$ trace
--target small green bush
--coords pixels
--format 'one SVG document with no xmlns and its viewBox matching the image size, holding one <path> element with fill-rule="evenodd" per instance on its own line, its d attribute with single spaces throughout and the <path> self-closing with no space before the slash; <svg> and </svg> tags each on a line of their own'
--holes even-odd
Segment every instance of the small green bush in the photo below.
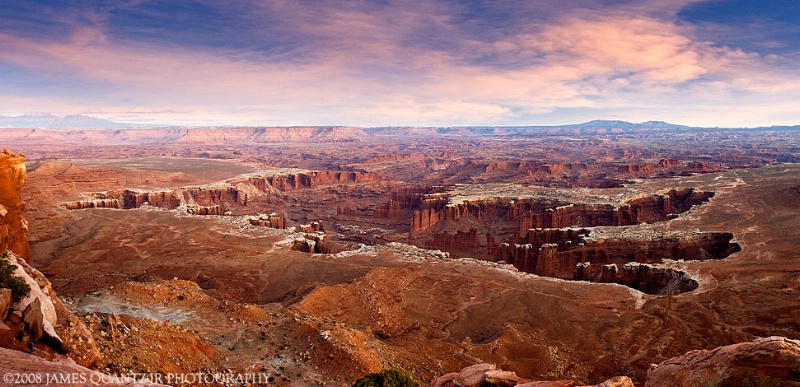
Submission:
<svg viewBox="0 0 800 387">
<path fill-rule="evenodd" d="M 377 373 L 373 373 L 366 375 L 355 382 L 351 387 L 419 387 L 419 384 L 415 381 L 404 371 L 396 369 L 385 369 Z"/>
<path fill-rule="evenodd" d="M 0 258 L 0 288 L 6 288 L 12 290 L 12 300 L 16 302 L 26 297 L 30 294 L 30 287 L 23 278 L 13 275 L 13 274 L 17 267 L 9 263 L 6 259 Z"/>
</svg>

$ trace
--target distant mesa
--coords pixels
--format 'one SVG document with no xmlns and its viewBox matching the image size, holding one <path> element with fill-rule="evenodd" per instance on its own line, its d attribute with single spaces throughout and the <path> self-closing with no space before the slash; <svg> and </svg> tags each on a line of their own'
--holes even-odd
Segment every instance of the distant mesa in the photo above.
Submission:
<svg viewBox="0 0 800 387">
<path fill-rule="evenodd" d="M 103 128 L 107 129 L 116 128 L 128 128 L 135 125 L 115 122 L 99 118 L 83 115 L 76 115 L 58 116 L 44 113 L 46 114 L 34 114 L 15 116 L 0 116 L 0 128 L 48 128 L 52 129 L 91 128 L 98 129 Z"/>
</svg>

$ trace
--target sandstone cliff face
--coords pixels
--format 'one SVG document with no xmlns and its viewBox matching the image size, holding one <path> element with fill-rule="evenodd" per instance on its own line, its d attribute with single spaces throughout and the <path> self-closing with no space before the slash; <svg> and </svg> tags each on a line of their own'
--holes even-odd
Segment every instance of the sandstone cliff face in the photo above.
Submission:
<svg viewBox="0 0 800 387">
<path fill-rule="evenodd" d="M 189 213 L 200 215 L 223 215 L 240 211 L 255 201 L 262 204 L 279 191 L 310 189 L 326 185 L 355 184 L 382 181 L 382 176 L 374 173 L 335 171 L 310 171 L 266 176 L 258 176 L 228 181 L 224 184 L 211 186 L 187 187 L 152 191 L 129 189 L 92 194 L 92 197 L 77 201 L 63 203 L 62 206 L 71 210 L 77 210 L 91 208 L 111 208 L 132 209 L 141 207 L 145 205 L 173 210 L 181 206 L 187 206 Z M 397 205 L 410 205 L 411 201 L 407 196 L 403 196 L 392 211 L 384 211 L 385 216 L 402 217 L 397 211 Z"/>
<path fill-rule="evenodd" d="M 301 233 L 302 236 L 293 240 L 291 246 L 292 250 L 311 253 L 328 254 L 332 252 L 325 234 L 322 230 L 317 232 L 305 233 Z"/>
<path fill-rule="evenodd" d="M 722 170 L 722 166 L 717 163 L 713 163 L 697 161 L 687 163 L 686 167 L 690 170 L 696 172 L 714 172 Z"/>
<path fill-rule="evenodd" d="M 510 263 L 520 270 L 540 275 L 559 278 L 623 284 L 650 294 L 675 294 L 697 289 L 697 283 L 681 271 L 649 264 L 659 263 L 665 260 L 693 260 L 720 259 L 740 250 L 738 244 L 732 242 L 734 236 L 730 233 L 701 233 L 661 235 L 649 239 L 639 238 L 589 239 L 590 229 L 531 229 L 524 238 L 514 239 L 516 243 L 503 243 L 500 247 L 500 260 Z"/>
<path fill-rule="evenodd" d="M 156 191 L 126 190 L 94 194 L 94 197 L 78 201 L 63 203 L 64 207 L 71 210 L 94 208 L 134 209 L 147 205 L 154 207 L 169 209 L 175 209 L 182 205 L 189 206 L 188 212 L 200 215 L 222 215 L 230 206 L 235 205 L 246 206 L 248 198 L 247 194 L 242 194 L 237 187 L 228 186 L 224 187 L 198 187 Z"/>
<path fill-rule="evenodd" d="M 270 176 L 259 176 L 246 179 L 247 183 L 255 187 L 262 192 L 268 192 L 272 189 L 276 189 L 280 191 L 285 191 L 303 189 L 311 189 L 323 185 L 373 182 L 383 180 L 382 176 L 375 173 L 340 171 L 310 171 L 285 174 L 278 174 Z M 235 184 L 242 182 L 239 180 L 234 180 L 229 183 Z"/>
<path fill-rule="evenodd" d="M 402 219 L 401 207 L 399 202 L 391 198 L 389 202 L 385 205 L 377 207 L 375 210 L 375 218 L 396 219 Z"/>
<path fill-rule="evenodd" d="M 632 262 L 619 266 L 615 264 L 597 265 L 586 262 L 577 264 L 574 279 L 602 283 L 618 283 L 641 291 L 645 293 L 657 295 L 674 295 L 694 290 L 700 285 L 683 271 L 657 264 L 651 264 Z"/>
<path fill-rule="evenodd" d="M 766 337 L 747 342 L 730 345 L 710 350 L 696 350 L 658 364 L 647 373 L 646 387 L 673 386 L 719 386 L 723 387 L 756 386 L 800 386 L 800 341 L 779 337 Z"/>
<path fill-rule="evenodd" d="M 731 387 L 762 386 L 800 386 L 800 341 L 777 336 L 773 336 L 716 348 L 712 350 L 695 350 L 653 366 L 647 375 L 644 387 L 683 386 L 708 386 Z M 495 364 L 483 363 L 469 366 L 457 372 L 448 373 L 435 379 L 430 383 L 430 387 L 468 386 L 472 387 L 493 386 L 542 387 L 577 387 L 575 380 L 544 381 L 533 381 L 520 378 L 515 373 L 498 369 Z M 633 387 L 635 382 L 626 376 L 617 376 L 593 387 Z"/>
<path fill-rule="evenodd" d="M 483 173 L 501 175 L 512 173 L 518 175 L 549 177 L 556 175 L 582 175 L 592 170 L 588 164 L 580 163 L 538 163 L 523 161 L 505 161 L 489 163 L 485 168 Z"/>
<path fill-rule="evenodd" d="M 740 250 L 731 233 L 688 233 L 645 238 L 629 237 L 616 237 L 612 239 L 588 239 L 591 227 L 606 226 L 617 227 L 659 222 L 670 219 L 711 198 L 714 192 L 700 192 L 687 188 L 667 190 L 659 194 L 636 196 L 619 205 L 592 203 L 571 204 L 564 199 L 544 198 L 498 198 L 466 200 L 451 203 L 447 195 L 426 195 L 421 202 L 421 209 L 414 212 L 411 225 L 410 242 L 427 248 L 447 251 L 457 256 L 465 256 L 510 263 L 521 271 L 552 277 L 624 284 L 651 294 L 679 293 L 695 289 L 698 284 L 681 271 L 644 265 L 629 266 L 630 263 L 653 264 L 666 260 L 694 260 L 723 258 Z M 603 265 L 614 265 L 613 275 L 602 271 Z"/>
<path fill-rule="evenodd" d="M 464 368 L 458 372 L 449 373 L 441 376 L 435 379 L 430 383 L 430 387 L 488 387 L 492 386 L 503 387 L 579 387 L 574 380 L 542 381 L 527 380 L 517 376 L 515 372 L 498 369 L 495 364 L 485 363 L 471 365 Z M 633 382 L 628 376 L 618 376 L 597 385 L 584 387 L 635 387 Z"/>
<path fill-rule="evenodd" d="M 50 283 L 44 275 L 27 263 L 30 253 L 27 237 L 27 223 L 21 216 L 24 204 L 20 196 L 26 176 L 24 157 L 5 150 L 0 156 L 0 250 L 1 258 L 17 268 L 12 275 L 23 279 L 31 288 L 30 294 L 11 305 L 7 302 L 2 302 L 3 320 L 0 320 L 0 346 L 29 352 L 33 351 L 44 356 L 52 356 L 57 352 L 67 353 L 81 365 L 92 366 L 101 356 L 90 333 L 77 317 L 66 308 L 53 291 Z"/>
<path fill-rule="evenodd" d="M 650 164 L 629 164 L 618 167 L 618 172 L 629 173 L 637 173 L 649 171 L 653 170 L 654 166 Z"/>
<path fill-rule="evenodd" d="M 71 210 L 75 210 L 93 208 L 113 208 L 117 209 L 121 208 L 119 199 L 105 199 L 91 198 L 89 199 L 82 200 L 71 202 L 67 202 L 63 204 L 64 208 Z"/>
<path fill-rule="evenodd" d="M 671 167 L 676 167 L 681 165 L 681 163 L 679 160 L 671 159 L 661 159 L 658 164 L 658 167 L 666 168 Z"/>
<path fill-rule="evenodd" d="M 427 229 L 442 221 L 446 220 L 452 223 L 473 221 L 481 222 L 486 220 L 516 224 L 514 228 L 522 235 L 532 228 L 594 227 L 599 226 L 621 226 L 662 221 L 686 211 L 695 205 L 703 203 L 713 196 L 713 192 L 698 192 L 688 188 L 670 190 L 658 195 L 651 195 L 634 198 L 619 206 L 607 204 L 575 204 L 553 199 L 488 199 L 463 202 L 451 205 L 447 196 L 433 196 L 424 198 L 421 202 L 421 208 L 414 213 L 411 225 L 411 233 Z"/>
<path fill-rule="evenodd" d="M 240 197 L 238 190 L 234 187 L 229 186 L 225 187 L 203 187 L 185 188 L 173 190 L 145 192 L 147 191 L 140 191 L 126 190 L 121 193 L 123 205 L 124 209 L 138 208 L 145 204 L 156 207 L 171 209 L 175 209 L 182 204 L 197 206 L 205 206 L 209 207 L 217 205 L 232 204 L 238 204 L 243 205 L 246 201 L 246 197 Z"/>
<path fill-rule="evenodd" d="M 15 154 L 6 149 L 0 155 L 0 253 L 10 250 L 23 259 L 30 259 L 30 250 L 27 237 L 27 222 L 21 215 L 24 209 L 24 203 L 20 196 L 27 176 L 24 156 L 20 154 Z"/>
<path fill-rule="evenodd" d="M 258 214 L 248 219 L 249 223 L 256 226 L 264 226 L 272 228 L 281 229 L 286 229 L 286 220 L 285 215 L 276 213 L 271 213 L 269 214 Z"/>
</svg>

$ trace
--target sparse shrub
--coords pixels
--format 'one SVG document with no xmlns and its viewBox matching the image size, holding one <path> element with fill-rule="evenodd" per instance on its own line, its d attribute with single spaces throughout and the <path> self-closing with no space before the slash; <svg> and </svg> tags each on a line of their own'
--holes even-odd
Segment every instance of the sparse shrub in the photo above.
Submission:
<svg viewBox="0 0 800 387">
<path fill-rule="evenodd" d="M 396 369 L 386 369 L 376 373 L 368 374 L 354 382 L 353 387 L 419 387 L 419 384 L 415 381 L 404 371 Z"/>
<path fill-rule="evenodd" d="M 11 264 L 5 259 L 0 258 L 0 288 L 6 288 L 12 290 L 12 300 L 16 302 L 26 297 L 30 294 L 30 287 L 23 278 L 13 275 L 13 274 L 17 267 Z"/>
</svg>

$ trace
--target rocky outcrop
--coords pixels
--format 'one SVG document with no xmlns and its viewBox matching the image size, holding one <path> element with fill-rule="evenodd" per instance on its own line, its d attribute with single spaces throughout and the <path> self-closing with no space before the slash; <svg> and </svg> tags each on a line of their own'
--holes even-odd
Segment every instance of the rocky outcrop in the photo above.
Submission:
<svg viewBox="0 0 800 387">
<path fill-rule="evenodd" d="M 91 334 L 82 321 L 64 306 L 53 290 L 50 283 L 43 274 L 9 251 L 3 258 L 16 267 L 14 276 L 22 278 L 30 287 L 30 294 L 13 304 L 4 324 L 10 329 L 4 332 L 0 331 L 0 346 L 8 348 L 29 351 L 33 350 L 39 354 L 46 355 L 58 352 L 67 354 L 81 365 L 90 366 L 96 363 L 101 357 Z"/>
<path fill-rule="evenodd" d="M 717 163 L 713 163 L 698 161 L 693 161 L 686 164 L 687 169 L 693 172 L 714 172 L 722 170 L 721 165 Z"/>
<path fill-rule="evenodd" d="M 676 386 L 715 386 L 728 387 L 751 386 L 800 386 L 800 341 L 781 337 L 768 337 L 717 348 L 712 350 L 696 350 L 660 363 L 648 371 L 645 387 Z"/>
<path fill-rule="evenodd" d="M 129 209 L 138 208 L 144 205 L 149 205 L 155 207 L 173 209 L 181 205 L 181 198 L 179 194 L 173 190 L 157 191 L 124 190 L 119 195 L 125 209 Z"/>
<path fill-rule="evenodd" d="M 390 194 L 390 201 L 386 204 L 379 206 L 375 209 L 375 217 L 387 219 L 401 219 L 408 216 L 411 211 L 420 207 L 423 201 L 424 195 L 440 188 L 420 185 L 421 186 L 406 186 L 393 189 Z"/>
<path fill-rule="evenodd" d="M 214 215 L 219 216 L 223 215 L 223 209 L 218 205 L 211 206 L 191 206 L 187 208 L 187 213 L 194 215 Z"/>
<path fill-rule="evenodd" d="M 357 216 L 358 214 L 355 208 L 346 206 L 343 206 L 337 205 L 337 216 Z"/>
<path fill-rule="evenodd" d="M 83 323 L 63 305 L 52 289 L 51 284 L 43 274 L 28 264 L 30 253 L 27 237 L 27 223 L 21 215 L 24 205 L 20 196 L 26 177 L 24 157 L 5 150 L 0 155 L 0 249 L 1 259 L 16 267 L 11 275 L 22 279 L 30 288 L 30 293 L 24 298 L 12 299 L 10 289 L 0 289 L 0 347 L 15 349 L 36 353 L 43 356 L 50 356 L 58 352 L 66 353 L 79 363 L 86 366 L 94 365 L 101 356 L 90 333 Z M 2 356 L 4 366 L 7 359 Z"/>
<path fill-rule="evenodd" d="M 233 180 L 228 183 L 235 184 L 244 182 L 255 187 L 262 192 L 268 192 L 272 189 L 284 191 L 303 189 L 311 189 L 319 186 L 337 184 L 374 182 L 384 180 L 381 175 L 374 173 L 347 171 L 308 171 L 301 172 L 250 177 L 244 180 Z"/>
<path fill-rule="evenodd" d="M 684 272 L 670 268 L 640 264 L 657 264 L 667 260 L 693 260 L 720 259 L 740 250 L 731 233 L 677 233 L 627 236 L 624 232 L 613 237 L 588 238 L 591 228 L 604 226 L 625 227 L 669 220 L 710 199 L 714 193 L 696 191 L 690 188 L 668 189 L 657 194 L 631 196 L 620 203 L 593 201 L 569 203 L 569 191 L 560 196 L 511 198 L 507 197 L 484 197 L 450 200 L 451 194 L 426 194 L 421 203 L 423 208 L 414 212 L 411 225 L 410 241 L 418 246 L 447 251 L 457 256 L 507 262 L 524 272 L 550 277 L 625 284 L 650 294 L 675 294 L 692 290 L 699 285 Z M 603 271 L 604 265 L 615 265 L 612 276 L 610 266 Z"/>
<path fill-rule="evenodd" d="M 681 233 L 592 239 L 588 237 L 592 231 L 586 229 L 531 229 L 524 238 L 511 238 L 516 242 L 500 244 L 499 254 L 500 260 L 512 264 L 519 270 L 543 276 L 606 283 L 619 283 L 652 294 L 676 294 L 696 289 L 698 284 L 683 271 L 654 264 L 667 260 L 693 260 L 720 259 L 740 250 L 731 233 Z"/>
<path fill-rule="evenodd" d="M 69 210 L 76 210 L 92 208 L 112 208 L 117 209 L 121 208 L 119 199 L 105 199 L 92 198 L 88 199 L 71 202 L 67 202 L 62 205 Z"/>
<path fill-rule="evenodd" d="M 0 253 L 5 252 L 7 249 L 13 251 L 16 255 L 25 259 L 30 259 L 30 250 L 27 237 L 28 226 L 27 222 L 21 215 L 24 209 L 24 203 L 20 196 L 27 176 L 24 156 L 20 154 L 15 154 L 6 148 L 0 155 Z"/>
<path fill-rule="evenodd" d="M 401 208 L 399 202 L 392 199 L 388 203 L 382 206 L 377 207 L 375 210 L 375 218 L 398 219 L 402 218 Z"/>
<path fill-rule="evenodd" d="M 372 164 L 388 162 L 392 162 L 410 160 L 420 160 L 425 158 L 425 155 L 417 153 L 413 154 L 392 154 L 376 156 L 368 159 L 363 162 L 366 164 Z"/>
<path fill-rule="evenodd" d="M 221 187 L 190 187 L 171 190 L 148 191 L 127 189 L 120 191 L 113 191 L 106 193 L 97 193 L 91 198 L 74 202 L 69 202 L 62 204 L 65 208 L 73 210 L 89 208 L 113 208 L 132 209 L 147 206 L 169 209 L 175 209 L 182 205 L 187 205 L 191 213 L 202 215 L 222 215 L 230 206 L 247 206 L 247 194 L 241 194 L 238 188 L 231 186 L 223 186 Z"/>
<path fill-rule="evenodd" d="M 495 364 L 482 363 L 469 366 L 464 368 L 460 371 L 443 375 L 437 378 L 430 383 L 430 387 L 579 387 L 574 380 L 542 381 L 527 380 L 519 377 L 514 372 L 498 369 Z M 583 387 L 634 387 L 633 381 L 628 376 L 618 376 L 597 385 Z"/>
<path fill-rule="evenodd" d="M 574 279 L 602 283 L 618 283 L 641 291 L 645 293 L 657 295 L 674 295 L 694 290 L 700 285 L 684 271 L 674 268 L 659 264 L 651 264 L 632 262 L 620 266 L 616 264 L 592 265 L 590 261 L 576 264 Z"/>
<path fill-rule="evenodd" d="M 297 238 L 292 241 L 291 249 L 293 250 L 311 253 L 316 253 L 327 254 L 331 252 L 327 242 L 326 236 L 324 232 L 318 231 L 320 232 L 307 233 L 303 233 L 301 237 Z"/>
<path fill-rule="evenodd" d="M 138 208 L 144 205 L 170 209 L 174 209 L 182 204 L 211 207 L 217 205 L 226 205 L 233 204 L 246 205 L 247 200 L 246 196 L 241 196 L 237 188 L 232 186 L 223 186 L 219 187 L 192 187 L 161 191 L 146 191 L 126 190 L 121 193 L 123 204 L 123 208 L 127 209 Z"/>
<path fill-rule="evenodd" d="M 658 164 L 658 167 L 667 168 L 672 167 L 676 167 L 681 166 L 681 162 L 679 160 L 671 159 L 661 159 Z"/>
<path fill-rule="evenodd" d="M 272 228 L 281 229 L 286 229 L 286 220 L 285 215 L 277 213 L 272 213 L 268 214 L 258 214 L 247 219 L 251 225 L 260 226 L 264 226 Z"/>
<path fill-rule="evenodd" d="M 295 227 L 295 231 L 297 232 L 309 234 L 313 233 L 320 232 L 324 233 L 324 225 L 320 222 L 312 222 L 308 224 L 302 224 Z"/>
<path fill-rule="evenodd" d="M 629 164 L 618 167 L 617 171 L 624 173 L 638 173 L 650 171 L 654 169 L 654 166 L 651 164 Z"/>
<path fill-rule="evenodd" d="M 685 212 L 693 206 L 704 202 L 713 197 L 713 192 L 697 192 L 690 188 L 669 190 L 657 195 L 645 195 L 627 200 L 620 205 L 589 203 L 570 203 L 564 200 L 550 199 L 526 199 L 498 198 L 471 200 L 450 204 L 448 195 L 432 195 L 425 197 L 421 204 L 422 208 L 414 212 L 411 224 L 411 233 L 427 229 L 442 221 L 458 222 L 465 218 L 466 221 L 510 222 L 521 235 L 531 228 L 551 228 L 613 226 L 635 225 L 644 222 L 650 223 L 667 220 L 676 215 Z"/>
<path fill-rule="evenodd" d="M 578 163 L 547 163 L 535 170 L 527 172 L 529 173 L 527 174 L 533 176 L 539 174 L 552 175 L 568 173 L 583 172 L 588 171 L 590 168 L 588 164 Z"/>
</svg>

